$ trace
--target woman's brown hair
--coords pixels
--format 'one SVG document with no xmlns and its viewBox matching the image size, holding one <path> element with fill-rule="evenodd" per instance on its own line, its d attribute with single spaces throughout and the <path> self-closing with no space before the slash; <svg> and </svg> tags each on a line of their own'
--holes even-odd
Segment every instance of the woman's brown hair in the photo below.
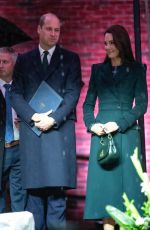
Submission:
<svg viewBox="0 0 150 230">
<path fill-rule="evenodd" d="M 127 31 L 123 26 L 119 25 L 113 25 L 107 29 L 104 34 L 108 33 L 112 34 L 114 43 L 118 50 L 119 50 L 119 54 L 123 64 L 127 64 L 132 63 L 135 61 L 132 50 L 131 45 L 131 43 L 129 35 Z M 109 61 L 109 59 L 107 55 L 105 59 L 104 63 L 105 62 Z"/>
</svg>

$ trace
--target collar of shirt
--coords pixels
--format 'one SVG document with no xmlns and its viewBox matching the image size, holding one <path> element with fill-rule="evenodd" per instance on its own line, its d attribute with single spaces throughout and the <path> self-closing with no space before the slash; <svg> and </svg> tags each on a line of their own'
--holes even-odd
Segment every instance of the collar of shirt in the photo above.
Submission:
<svg viewBox="0 0 150 230">
<path fill-rule="evenodd" d="M 4 84 L 11 84 L 12 82 L 11 80 L 9 83 L 4 81 L 5 80 L 0 79 L 0 88 L 4 96 L 5 94 L 5 89 Z"/>
<path fill-rule="evenodd" d="M 56 47 L 57 46 L 53 46 L 53 47 L 46 51 L 50 52 L 49 53 L 47 56 L 48 60 L 48 63 L 50 63 L 50 60 L 53 54 Z M 41 61 L 43 61 L 43 59 L 44 53 L 43 53 L 45 50 L 41 48 L 40 43 L 39 46 L 39 50 L 41 58 Z"/>
</svg>

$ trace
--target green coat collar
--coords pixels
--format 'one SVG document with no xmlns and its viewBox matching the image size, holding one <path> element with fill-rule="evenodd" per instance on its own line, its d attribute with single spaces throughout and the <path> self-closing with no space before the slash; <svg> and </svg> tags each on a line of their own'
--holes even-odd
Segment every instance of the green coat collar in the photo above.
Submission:
<svg viewBox="0 0 150 230">
<path fill-rule="evenodd" d="M 108 63 L 104 63 L 101 67 L 101 75 L 103 80 L 106 84 L 113 85 L 117 85 L 125 78 L 123 77 L 127 77 L 127 76 L 131 71 L 131 67 L 128 65 L 123 65 L 120 67 L 119 67 L 117 72 L 114 78 L 112 72 L 112 67 L 110 62 L 106 62 Z"/>
</svg>

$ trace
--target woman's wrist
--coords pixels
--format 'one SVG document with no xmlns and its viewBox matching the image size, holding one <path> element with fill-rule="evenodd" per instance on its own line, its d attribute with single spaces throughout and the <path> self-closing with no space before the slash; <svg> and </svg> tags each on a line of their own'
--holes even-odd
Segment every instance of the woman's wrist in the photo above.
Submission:
<svg viewBox="0 0 150 230">
<path fill-rule="evenodd" d="M 89 126 L 88 130 L 89 128 L 89 131 L 92 131 L 92 128 L 95 123 L 93 123 Z"/>
</svg>

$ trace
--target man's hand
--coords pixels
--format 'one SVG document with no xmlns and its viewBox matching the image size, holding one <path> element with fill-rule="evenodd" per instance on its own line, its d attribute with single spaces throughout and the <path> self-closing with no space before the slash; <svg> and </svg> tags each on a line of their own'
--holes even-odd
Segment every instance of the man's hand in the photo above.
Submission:
<svg viewBox="0 0 150 230">
<path fill-rule="evenodd" d="M 39 122 L 43 116 L 43 115 L 47 115 L 47 116 L 51 114 L 52 112 L 52 110 L 50 110 L 44 113 L 34 113 L 32 117 L 31 116 L 31 120 L 35 122 Z"/>
<path fill-rule="evenodd" d="M 45 131 L 49 130 L 55 123 L 55 120 L 51 117 L 46 116 L 48 115 L 41 114 L 40 117 L 40 121 L 35 122 L 35 126 L 40 129 L 40 130 Z"/>
<path fill-rule="evenodd" d="M 104 128 L 105 133 L 107 133 L 107 134 L 115 131 L 118 130 L 119 127 L 116 122 L 108 122 L 103 125 L 103 130 Z"/>
<path fill-rule="evenodd" d="M 91 128 L 91 131 L 97 135 L 100 136 L 105 134 L 105 132 L 103 128 L 104 125 L 100 123 L 95 123 L 97 124 L 93 124 Z"/>
<path fill-rule="evenodd" d="M 35 122 L 39 122 L 41 118 L 40 114 L 38 113 L 34 113 L 32 117 L 31 116 L 31 120 Z"/>
</svg>

